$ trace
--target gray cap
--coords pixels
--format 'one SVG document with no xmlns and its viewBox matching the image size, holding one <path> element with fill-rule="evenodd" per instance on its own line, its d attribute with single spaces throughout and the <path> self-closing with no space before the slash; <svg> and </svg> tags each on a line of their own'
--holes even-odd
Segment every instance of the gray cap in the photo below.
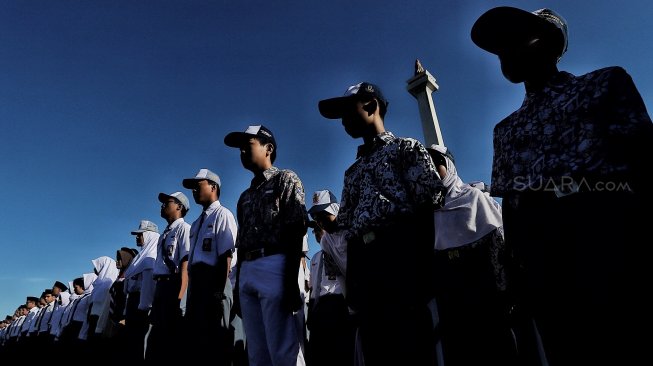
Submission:
<svg viewBox="0 0 653 366">
<path fill-rule="evenodd" d="M 141 220 L 140 224 L 138 228 L 138 229 L 132 231 L 131 234 L 134 235 L 145 232 L 146 231 L 151 231 L 159 234 L 158 227 L 155 223 L 147 220 Z"/>
<path fill-rule="evenodd" d="M 188 178 L 183 180 L 182 183 L 183 187 L 189 189 L 194 189 L 197 185 L 199 181 L 203 180 L 207 180 L 212 182 L 216 184 L 220 187 L 221 183 L 219 176 L 213 172 L 205 168 L 201 168 L 194 178 Z"/>
<path fill-rule="evenodd" d="M 158 198 L 158 200 L 162 203 L 166 203 L 169 198 L 173 198 L 179 201 L 183 207 L 187 210 L 190 210 L 189 201 L 187 197 L 181 192 L 176 192 L 169 194 L 163 193 L 159 193 Z"/>
</svg>

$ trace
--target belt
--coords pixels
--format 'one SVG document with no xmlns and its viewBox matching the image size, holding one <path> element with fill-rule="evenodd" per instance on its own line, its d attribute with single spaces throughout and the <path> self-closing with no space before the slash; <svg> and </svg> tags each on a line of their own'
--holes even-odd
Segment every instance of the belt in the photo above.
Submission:
<svg viewBox="0 0 653 366">
<path fill-rule="evenodd" d="M 441 258 L 445 258 L 448 260 L 454 260 L 461 257 L 466 255 L 486 242 L 485 240 L 477 240 L 475 242 L 457 247 L 444 249 L 435 251 L 435 257 L 439 259 Z"/>
<path fill-rule="evenodd" d="M 256 260 L 257 259 L 262 257 L 269 256 L 282 253 L 282 251 L 278 250 L 262 248 L 258 248 L 260 249 L 256 249 L 245 252 L 243 256 L 243 260 L 248 261 Z"/>
<path fill-rule="evenodd" d="M 153 278 L 156 281 L 168 281 L 176 278 L 178 276 L 175 274 L 167 274 L 163 275 L 154 275 Z"/>
</svg>

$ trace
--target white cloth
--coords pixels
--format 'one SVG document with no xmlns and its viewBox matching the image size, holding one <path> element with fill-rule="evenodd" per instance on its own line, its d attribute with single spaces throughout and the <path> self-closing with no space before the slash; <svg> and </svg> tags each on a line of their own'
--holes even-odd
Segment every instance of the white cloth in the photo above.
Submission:
<svg viewBox="0 0 653 366">
<path fill-rule="evenodd" d="M 119 274 L 119 270 L 117 269 L 115 260 L 106 256 L 102 256 L 91 261 L 98 274 L 98 276 L 93 283 L 93 287 L 94 289 L 90 300 L 92 305 L 90 313 L 92 315 L 96 315 L 99 317 L 94 333 L 102 333 L 108 321 L 109 317 L 110 296 L 109 291 L 113 283 L 117 278 Z"/>
<path fill-rule="evenodd" d="M 434 249 L 439 250 L 458 247 L 474 242 L 503 225 L 501 213 L 493 199 L 478 189 L 465 184 L 458 175 L 455 166 L 451 160 L 445 156 L 447 173 L 443 180 L 443 184 L 447 190 L 444 207 L 434 212 L 435 230 L 435 238 Z"/>
<path fill-rule="evenodd" d="M 143 231 L 143 246 L 141 250 L 133 259 L 124 273 L 124 278 L 129 278 L 137 275 L 141 273 L 145 270 L 152 269 L 156 260 L 157 254 L 157 248 L 158 240 L 160 235 L 157 233 L 149 231 Z"/>
<path fill-rule="evenodd" d="M 144 243 L 141 251 L 134 258 L 124 273 L 124 277 L 128 280 L 125 284 L 126 290 L 129 293 L 140 290 L 139 309 L 146 311 L 151 307 L 154 295 L 155 282 L 152 275 L 153 268 L 156 261 L 158 240 L 160 236 L 157 232 L 146 231 L 142 233 Z"/>
<path fill-rule="evenodd" d="M 345 238 L 345 231 L 339 231 L 332 233 L 324 232 L 320 242 L 323 251 L 329 254 L 333 259 L 343 276 L 346 276 L 347 262 L 347 242 Z"/>
</svg>

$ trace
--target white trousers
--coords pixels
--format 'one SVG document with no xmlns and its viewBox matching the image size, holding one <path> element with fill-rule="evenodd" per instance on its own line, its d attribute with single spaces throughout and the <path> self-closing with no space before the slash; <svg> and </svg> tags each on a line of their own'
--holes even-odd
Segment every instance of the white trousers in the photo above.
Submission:
<svg viewBox="0 0 653 366">
<path fill-rule="evenodd" d="M 282 308 L 282 294 L 284 274 L 285 256 L 279 254 L 250 261 L 243 261 L 240 268 L 239 287 L 240 304 L 243 317 L 243 323 L 247 337 L 248 356 L 250 366 L 296 366 L 299 349 L 299 345 L 295 320 L 292 313 Z"/>
</svg>

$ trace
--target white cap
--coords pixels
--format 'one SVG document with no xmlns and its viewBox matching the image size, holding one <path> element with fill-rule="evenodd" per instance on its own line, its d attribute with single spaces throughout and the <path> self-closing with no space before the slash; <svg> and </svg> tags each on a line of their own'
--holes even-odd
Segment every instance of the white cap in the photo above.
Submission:
<svg viewBox="0 0 653 366">
<path fill-rule="evenodd" d="M 141 220 L 138 229 L 132 231 L 131 234 L 134 235 L 147 231 L 151 231 L 157 233 L 158 233 L 158 226 L 154 223 L 150 221 L 146 220 Z"/>
<path fill-rule="evenodd" d="M 339 209 L 339 204 L 335 195 L 328 190 L 322 190 L 314 192 L 312 201 L 313 205 L 308 211 L 309 214 L 314 215 L 322 211 L 325 211 L 333 215 L 337 216 Z"/>
<path fill-rule="evenodd" d="M 201 168 L 194 178 L 188 178 L 183 180 L 182 183 L 183 187 L 188 189 L 192 189 L 196 187 L 198 182 L 202 180 L 206 180 L 214 182 L 219 187 L 221 186 L 221 182 L 219 176 L 213 172 L 205 168 Z"/>
</svg>

